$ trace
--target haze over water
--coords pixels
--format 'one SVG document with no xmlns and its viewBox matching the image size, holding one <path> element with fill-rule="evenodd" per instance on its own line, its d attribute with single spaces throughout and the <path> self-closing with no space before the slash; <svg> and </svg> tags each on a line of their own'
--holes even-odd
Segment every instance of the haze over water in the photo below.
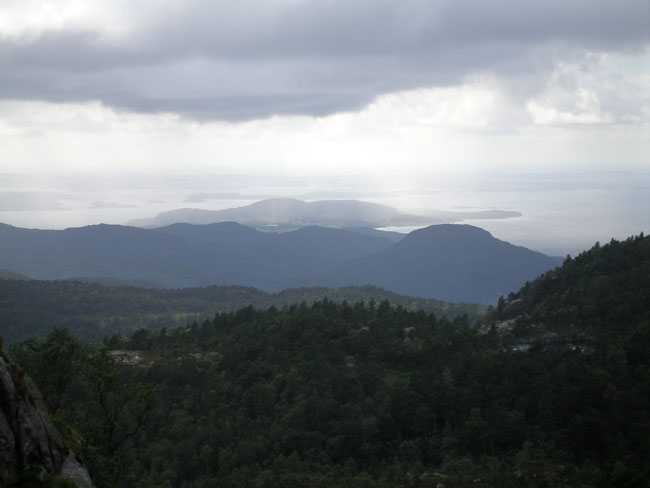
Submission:
<svg viewBox="0 0 650 488">
<path fill-rule="evenodd" d="M 182 175 L 98 176 L 62 175 L 46 177 L 4 175 L 0 183 L 0 222 L 22 227 L 57 229 L 102 223 L 126 224 L 133 219 L 152 217 L 164 211 L 180 208 L 197 208 L 213 210 L 243 206 L 265 198 L 288 197 L 311 201 L 329 199 L 355 199 L 392 206 L 408 212 L 434 215 L 442 210 L 459 212 L 497 209 L 521 212 L 520 217 L 502 219 L 468 220 L 462 222 L 484 228 L 498 238 L 552 255 L 574 255 L 592 246 L 596 241 L 607 242 L 612 238 L 623 239 L 631 235 L 650 231 L 650 184 L 648 173 L 612 172 L 565 173 L 454 175 L 449 174 L 424 177 L 415 182 L 404 177 L 322 176 L 284 177 L 225 175 Z M 388 229 L 407 233 L 414 227 L 394 228 Z"/>
<path fill-rule="evenodd" d="M 499 0 L 455 2 L 410 0 L 380 2 L 292 0 L 118 2 L 102 0 L 7 0 L 0 3 L 0 221 L 24 227 L 61 228 L 105 222 L 119 224 L 182 207 L 220 209 L 244 205 L 269 197 L 291 197 L 309 200 L 351 198 L 426 212 L 497 209 L 521 212 L 521 217 L 469 222 L 491 231 L 496 237 L 555 255 L 574 254 L 599 242 L 649 231 L 650 219 L 650 19 L 646 2 L 632 0 L 516 2 Z"/>
</svg>

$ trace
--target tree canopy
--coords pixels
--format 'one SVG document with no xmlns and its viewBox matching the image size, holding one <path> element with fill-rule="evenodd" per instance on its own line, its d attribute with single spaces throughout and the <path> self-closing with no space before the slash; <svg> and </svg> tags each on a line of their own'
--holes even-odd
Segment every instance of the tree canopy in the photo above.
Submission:
<svg viewBox="0 0 650 488">
<path fill-rule="evenodd" d="M 650 329 L 648 271 L 650 240 L 643 236 L 597 246 L 503 299 L 479 328 L 466 317 L 450 319 L 380 301 L 350 303 L 327 300 L 260 309 L 248 306 L 174 329 L 138 330 L 127 338 L 117 335 L 107 338 L 104 345 L 87 346 L 61 331 L 13 346 L 14 353 L 38 383 L 45 384 L 50 377 L 68 378 L 64 361 L 78 361 L 79 374 L 63 389 L 49 383 L 43 391 L 50 406 L 77 435 L 100 486 L 171 487 L 297 486 L 302 487 L 485 486 L 520 487 L 645 487 L 650 483 Z M 81 354 L 56 355 L 62 340 Z M 102 391 L 110 401 L 112 415 L 102 417 Z M 132 391 L 125 400 L 120 391 Z M 119 473 L 113 479 L 101 473 Z"/>
</svg>

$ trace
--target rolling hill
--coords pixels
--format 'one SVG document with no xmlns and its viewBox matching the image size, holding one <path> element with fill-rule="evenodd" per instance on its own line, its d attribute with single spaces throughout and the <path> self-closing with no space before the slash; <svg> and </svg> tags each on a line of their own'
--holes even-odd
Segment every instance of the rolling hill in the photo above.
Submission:
<svg viewBox="0 0 650 488">
<path fill-rule="evenodd" d="M 0 334 L 6 343 L 12 343 L 32 337 L 44 337 L 55 327 L 65 327 L 77 338 L 90 341 L 100 341 L 107 336 L 129 334 L 141 329 L 155 330 L 183 326 L 191 322 L 200 322 L 214 317 L 215 313 L 228 312 L 251 305 L 257 308 L 281 307 L 303 302 L 309 304 L 326 298 L 337 303 L 345 301 L 352 303 L 388 300 L 395 305 L 411 311 L 422 310 L 452 319 L 466 314 L 473 319 L 485 312 L 487 307 L 474 304 L 458 304 L 434 300 L 402 296 L 376 287 L 348 287 L 337 289 L 319 287 L 311 288 L 286 289 L 276 293 L 268 293 L 251 287 L 233 286 L 217 286 L 177 289 L 150 289 L 131 286 L 109 286 L 72 280 L 56 281 L 26 280 L 16 281 L 0 278 Z"/>
<path fill-rule="evenodd" d="M 23 229 L 0 224 L 0 267 L 38 279 L 99 278 L 111 278 L 123 280 L 142 280 L 168 287 L 202 286 L 215 284 L 228 285 L 234 284 L 252 286 L 268 290 L 279 290 L 305 273 L 319 271 L 350 258 L 379 251 L 393 244 L 391 239 L 338 229 L 307 227 L 288 233 L 266 233 L 232 222 L 203 225 L 178 224 L 158 229 L 143 229 L 125 226 L 99 225 L 67 229 L 59 231 Z"/>
<path fill-rule="evenodd" d="M 310 202 L 289 198 L 273 198 L 256 202 L 245 206 L 220 210 L 211 210 L 192 208 L 181 208 L 160 213 L 156 217 L 132 220 L 127 225 L 149 228 L 161 227 L 177 223 L 205 224 L 231 221 L 255 227 L 264 230 L 288 230 L 311 225 L 339 228 L 373 228 L 391 226 L 420 226 L 456 222 L 469 219 L 502 219 L 522 216 L 516 211 L 495 209 L 474 211 L 448 211 L 419 209 L 408 213 L 389 206 L 355 200 L 323 200 Z"/>
<path fill-rule="evenodd" d="M 336 266 L 326 271 L 306 278 L 299 284 L 308 285 L 317 283 L 326 286 L 361 285 L 371 283 L 402 294 L 424 297 L 431 297 L 451 301 L 464 301 L 480 303 L 494 303 L 500 295 L 506 295 L 522 286 L 525 282 L 560 264 L 557 259 L 496 239 L 488 232 L 477 227 L 466 225 L 443 224 L 414 231 L 389 248 L 374 254 L 359 257 Z"/>
<path fill-rule="evenodd" d="M 11 350 L 41 387 L 50 405 L 64 405 L 59 416 L 91 444 L 85 457 L 95 479 L 104 479 L 107 468 L 121 464 L 141 486 L 186 486 L 251 486 L 320 488 L 357 487 L 377 488 L 398 487 L 647 487 L 650 479 L 650 238 L 640 236 L 594 248 L 564 263 L 498 301 L 482 327 L 474 327 L 465 317 L 450 320 L 388 303 L 337 303 L 328 299 L 260 310 L 250 306 L 183 327 L 157 331 L 139 330 L 129 337 L 113 336 L 97 347 L 82 344 L 59 328 L 44 338 L 13 345 Z M 150 391 L 152 410 L 133 444 L 116 450 L 112 439 L 93 436 L 105 398 L 124 398 L 125 416 L 116 416 L 119 433 L 132 426 L 139 399 Z M 503 247 L 484 236 L 473 238 L 484 247 Z M 68 378 L 67 388 L 60 394 L 52 378 Z M 96 379 L 120 378 L 119 382 L 102 381 L 101 395 L 95 394 Z M 414 251 L 426 232 L 404 242 Z M 62 349 L 76 354 L 60 354 L 58 364 L 51 357 Z M 65 375 L 80 369 L 94 375 Z M 475 234 L 481 231 L 461 228 L 455 232 Z M 515 324 L 509 331 L 502 327 L 503 321 Z"/>
<path fill-rule="evenodd" d="M 159 227 L 177 223 L 205 224 L 232 221 L 249 225 L 269 225 L 280 224 L 301 226 L 312 225 L 339 227 L 378 227 L 392 225 L 424 225 L 434 223 L 431 218 L 405 214 L 396 208 L 388 206 L 354 200 L 325 200 L 310 202 L 288 198 L 274 198 L 264 200 L 245 206 L 220 210 L 212 210 L 185 208 L 164 212 L 151 219 L 139 219 L 129 222 L 130 225 L 142 227 Z"/>
<path fill-rule="evenodd" d="M 513 328 L 516 335 L 537 338 L 555 334 L 575 340 L 587 337 L 600 337 L 609 342 L 613 336 L 632 333 L 635 329 L 640 333 L 635 343 L 635 349 L 647 359 L 650 341 L 650 237 L 641 234 L 622 241 L 613 240 L 604 246 L 598 244 L 574 258 L 566 259 L 562 266 L 547 272 L 528 283 L 518 291 L 503 298 L 492 313 L 492 319 L 506 328 Z"/>
<path fill-rule="evenodd" d="M 401 294 L 459 302 L 494 303 L 498 297 L 515 290 L 529 280 L 560 263 L 555 259 L 496 239 L 482 229 L 465 225 L 438 225 L 415 231 L 395 243 L 390 234 L 384 239 L 378 231 L 364 232 L 311 226 L 284 233 L 263 232 L 232 222 L 203 225 L 178 224 L 156 229 L 144 229 L 122 226 L 100 225 L 54 231 L 32 230 L 0 225 L 0 267 L 38 279 L 112 279 L 147 283 L 171 288 L 216 285 L 245 285 L 268 291 L 278 291 L 285 288 L 307 286 L 375 285 Z"/>
</svg>

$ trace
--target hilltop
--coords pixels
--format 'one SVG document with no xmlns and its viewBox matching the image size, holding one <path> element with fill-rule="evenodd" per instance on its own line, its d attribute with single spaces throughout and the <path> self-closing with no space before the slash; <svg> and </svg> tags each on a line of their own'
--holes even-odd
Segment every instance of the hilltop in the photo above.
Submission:
<svg viewBox="0 0 650 488">
<path fill-rule="evenodd" d="M 496 239 L 487 231 L 470 225 L 444 224 L 413 231 L 399 242 L 383 251 L 349 260 L 326 271 L 309 277 L 301 283 L 308 285 L 316 283 L 333 287 L 345 285 L 371 283 L 405 295 L 432 297 L 449 301 L 465 301 L 489 304 L 495 302 L 499 296 L 515 290 L 540 274 L 560 264 L 558 260 L 540 253 Z"/>
<path fill-rule="evenodd" d="M 370 229 L 338 229 L 314 226 L 302 227 L 294 231 L 279 233 L 262 232 L 233 222 L 202 225 L 177 224 L 155 229 L 144 229 L 124 226 L 100 225 L 53 231 L 22 229 L 0 224 L 0 266 L 39 279 L 57 280 L 75 278 L 123 281 L 172 288 L 224 285 L 250 286 L 271 292 L 304 286 L 339 287 L 353 285 L 374 285 L 399 294 L 457 302 L 495 303 L 498 296 L 516 290 L 528 280 L 560 264 L 556 259 L 496 239 L 484 230 L 468 225 L 437 225 L 414 231 L 396 242 L 393 235 Z"/>
<path fill-rule="evenodd" d="M 518 291 L 500 299 L 495 309 L 490 310 L 488 323 L 509 331 L 520 339 L 525 338 L 531 343 L 550 340 L 588 346 L 597 340 L 605 341 L 628 334 L 642 334 L 634 341 L 635 347 L 650 347 L 650 336 L 646 337 L 649 331 L 650 317 L 650 237 L 641 234 L 623 241 L 614 240 L 602 246 L 598 244 L 574 258 L 568 257 L 560 267 L 549 271 L 528 283 Z"/>
</svg>

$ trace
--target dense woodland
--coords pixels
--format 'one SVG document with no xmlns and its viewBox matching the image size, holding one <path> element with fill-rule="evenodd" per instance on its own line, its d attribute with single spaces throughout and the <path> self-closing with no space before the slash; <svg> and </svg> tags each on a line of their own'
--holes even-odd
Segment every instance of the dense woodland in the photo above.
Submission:
<svg viewBox="0 0 650 488">
<path fill-rule="evenodd" d="M 376 487 L 412 486 L 591 487 L 646 487 L 650 482 L 650 237 L 641 236 L 592 248 L 501 300 L 480 325 L 463 316 L 452 320 L 383 302 L 338 303 L 328 300 L 262 309 L 247 307 L 175 329 L 140 330 L 128 337 L 113 335 L 101 346 L 85 344 L 61 328 L 42 339 L 33 339 L 11 346 L 12 355 L 37 382 L 68 443 L 88 465 L 98 487 L 211 487 L 215 486 Z"/>
<path fill-rule="evenodd" d="M 304 302 L 309 304 L 325 298 L 338 302 L 346 300 L 352 303 L 374 299 L 378 301 L 385 300 L 410 310 L 423 310 L 452 318 L 467 315 L 472 318 L 484 313 L 487 307 L 482 305 L 456 303 L 399 295 L 377 287 L 346 287 L 338 289 L 319 287 L 288 289 L 275 293 L 269 293 L 252 287 L 234 286 L 217 286 L 177 289 L 149 289 L 130 286 L 108 286 L 78 281 L 48 281 L 19 279 L 3 279 L 0 272 L 0 333 L 7 344 L 33 337 L 44 337 L 55 327 L 66 328 L 77 338 L 89 341 L 99 341 L 114 334 L 127 335 L 141 329 L 177 328 L 191 322 L 214 318 L 215 313 L 232 311 L 250 305 L 263 309 L 273 306 L 281 306 Z M 16 275 L 8 272 L 6 276 Z"/>
</svg>

